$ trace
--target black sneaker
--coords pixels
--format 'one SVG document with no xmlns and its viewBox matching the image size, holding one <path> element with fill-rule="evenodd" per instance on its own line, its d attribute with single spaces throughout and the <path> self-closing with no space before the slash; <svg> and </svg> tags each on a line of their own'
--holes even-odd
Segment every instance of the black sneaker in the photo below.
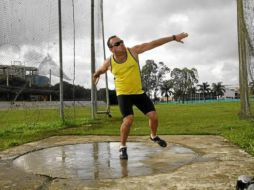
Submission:
<svg viewBox="0 0 254 190">
<path fill-rule="evenodd" d="M 166 141 L 165 141 L 161 139 L 157 136 L 155 138 L 151 138 L 150 136 L 150 138 L 152 141 L 157 143 L 162 147 L 166 147 L 167 145 Z"/>
<path fill-rule="evenodd" d="M 128 159 L 127 148 L 128 147 L 122 147 L 124 148 L 120 148 L 119 153 L 120 151 L 120 159 L 123 160 L 127 160 Z"/>
</svg>

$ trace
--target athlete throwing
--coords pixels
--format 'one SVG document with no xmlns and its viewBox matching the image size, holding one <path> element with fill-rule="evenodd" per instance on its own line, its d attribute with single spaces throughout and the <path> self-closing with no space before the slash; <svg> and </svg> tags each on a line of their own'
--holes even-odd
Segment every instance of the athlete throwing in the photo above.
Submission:
<svg viewBox="0 0 254 190">
<path fill-rule="evenodd" d="M 117 36 L 112 36 L 108 38 L 107 44 L 109 48 L 112 53 L 112 55 L 104 61 L 103 65 L 97 69 L 97 70 L 93 75 L 93 80 L 96 84 L 100 75 L 106 72 L 110 69 L 113 75 L 114 75 L 115 85 L 118 102 L 123 119 L 120 130 L 120 159 L 128 159 L 127 148 L 126 144 L 130 130 L 132 124 L 134 119 L 133 104 L 148 117 L 149 121 L 149 126 L 151 130 L 150 139 L 158 144 L 162 147 L 166 147 L 167 143 L 157 135 L 158 121 L 158 117 L 154 105 L 148 96 L 144 92 L 142 89 L 142 84 L 138 58 L 138 55 L 142 53 L 167 43 L 173 41 L 182 43 L 184 38 L 188 37 L 188 33 L 179 33 L 179 34 L 166 37 L 151 41 L 147 43 L 143 43 L 130 48 L 125 47 L 124 41 Z"/>
</svg>

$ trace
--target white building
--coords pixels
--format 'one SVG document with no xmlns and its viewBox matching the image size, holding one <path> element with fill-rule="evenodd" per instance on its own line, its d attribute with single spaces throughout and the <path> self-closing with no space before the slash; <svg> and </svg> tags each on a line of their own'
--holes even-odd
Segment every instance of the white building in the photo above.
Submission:
<svg viewBox="0 0 254 190">
<path fill-rule="evenodd" d="M 240 97 L 240 94 L 239 85 L 224 85 L 225 87 L 225 92 L 223 96 L 222 97 L 222 98 L 226 98 L 235 99 Z"/>
</svg>

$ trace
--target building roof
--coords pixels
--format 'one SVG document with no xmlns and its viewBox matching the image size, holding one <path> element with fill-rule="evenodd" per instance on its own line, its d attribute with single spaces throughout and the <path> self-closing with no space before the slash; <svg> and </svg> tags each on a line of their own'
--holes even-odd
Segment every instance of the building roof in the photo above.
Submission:
<svg viewBox="0 0 254 190">
<path fill-rule="evenodd" d="M 27 71 L 38 71 L 38 68 L 34 67 L 23 66 L 21 65 L 0 65 L 0 69 L 6 69 L 10 68 L 25 69 Z"/>
</svg>

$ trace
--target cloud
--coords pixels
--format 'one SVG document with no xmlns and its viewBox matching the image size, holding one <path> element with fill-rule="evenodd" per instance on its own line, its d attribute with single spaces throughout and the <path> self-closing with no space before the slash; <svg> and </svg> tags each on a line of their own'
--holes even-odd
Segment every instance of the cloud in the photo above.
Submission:
<svg viewBox="0 0 254 190">
<path fill-rule="evenodd" d="M 175 66 L 181 68 L 185 67 L 198 69 L 200 81 L 206 81 L 210 83 L 218 81 L 222 81 L 223 83 L 238 84 L 238 62 L 237 39 L 236 2 L 231 0 L 216 0 L 212 1 L 208 0 L 175 0 L 171 1 L 165 0 L 141 0 L 137 1 L 133 0 L 126 0 L 116 1 L 104 0 L 106 12 L 106 32 L 107 36 L 118 32 L 120 37 L 124 38 L 127 45 L 130 46 L 140 43 L 149 41 L 158 38 L 178 33 L 183 31 L 189 33 L 189 37 L 185 40 L 185 44 L 177 44 L 173 42 L 140 55 L 141 66 L 148 59 L 153 59 L 157 62 L 162 61 L 168 65 L 172 70 Z M 116 11 L 121 4 L 121 11 Z"/>
<path fill-rule="evenodd" d="M 39 65 L 38 70 L 40 75 L 43 75 L 48 76 L 50 74 L 57 77 L 60 77 L 60 67 L 54 62 L 50 56 L 51 55 L 47 55 L 47 57 L 45 57 Z M 70 79 L 63 71 L 63 79 L 70 80 Z"/>
<path fill-rule="evenodd" d="M 140 55 L 140 64 L 143 65 L 147 59 L 153 59 L 157 62 L 161 61 L 165 63 L 172 69 L 176 67 L 182 68 L 185 67 L 198 69 L 200 81 L 206 81 L 210 83 L 222 80 L 223 83 L 238 84 L 238 62 L 237 39 L 236 8 L 236 1 L 232 0 L 129 0 L 124 0 L 118 1 L 108 0 L 104 0 L 104 29 L 106 38 L 114 34 L 118 35 L 124 39 L 126 44 L 130 47 L 137 44 L 178 33 L 183 31 L 189 33 L 189 37 L 186 39 L 184 44 L 180 44 L 173 42 L 144 53 Z M 40 1 L 40 3 L 30 0 L 23 1 L 19 0 L 12 0 L 12 7 L 0 8 L 0 20 L 2 28 L 0 38 L 0 62 L 10 62 L 15 59 L 22 61 L 31 66 L 38 66 L 49 54 L 55 64 L 59 66 L 58 31 L 58 9 L 56 1 Z M 64 71 L 70 79 L 74 79 L 74 54 L 73 50 L 74 40 L 74 24 L 75 24 L 75 59 L 76 63 L 75 78 L 76 83 L 90 88 L 91 80 L 90 67 L 91 63 L 90 52 L 91 54 L 90 43 L 90 3 L 84 0 L 74 0 L 74 11 L 75 23 L 73 21 L 73 9 L 71 1 L 67 0 L 62 0 L 63 56 Z M 96 44 L 96 68 L 103 63 L 103 57 L 100 22 L 95 22 Z M 12 14 L 13 18 L 8 20 L 4 18 L 6 11 Z M 109 74 L 110 88 L 114 87 L 112 74 Z M 99 21 L 100 15 L 96 9 L 95 16 Z M 105 51 L 108 57 L 110 54 L 109 50 Z M 102 76 L 101 82 L 102 88 L 104 84 Z M 14 26 L 10 32 L 11 24 Z M 6 48 L 4 44 L 11 47 Z"/>
</svg>

